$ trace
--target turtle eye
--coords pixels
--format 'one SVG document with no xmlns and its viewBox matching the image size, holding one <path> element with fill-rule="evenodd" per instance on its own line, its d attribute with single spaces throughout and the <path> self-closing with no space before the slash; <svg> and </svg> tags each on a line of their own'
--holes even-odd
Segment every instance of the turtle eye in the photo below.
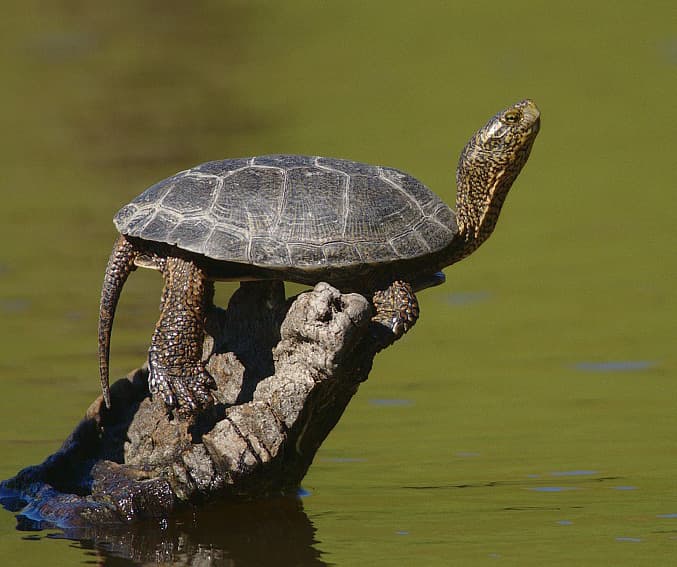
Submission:
<svg viewBox="0 0 677 567">
<path fill-rule="evenodd" d="M 504 122 L 511 125 L 517 124 L 521 118 L 521 113 L 517 110 L 509 110 L 504 114 L 503 119 Z"/>
</svg>

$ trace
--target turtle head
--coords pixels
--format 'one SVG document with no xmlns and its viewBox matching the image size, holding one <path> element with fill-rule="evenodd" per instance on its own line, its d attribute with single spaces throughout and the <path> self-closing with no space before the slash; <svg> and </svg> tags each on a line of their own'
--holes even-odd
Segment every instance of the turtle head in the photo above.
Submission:
<svg viewBox="0 0 677 567">
<path fill-rule="evenodd" d="M 534 103 L 527 99 L 513 105 L 493 116 L 468 142 L 461 154 L 456 174 L 457 184 L 456 210 L 460 232 L 466 242 L 461 258 L 470 253 L 489 237 L 493 231 L 500 211 L 508 192 L 527 160 L 540 126 L 540 114 Z"/>
</svg>

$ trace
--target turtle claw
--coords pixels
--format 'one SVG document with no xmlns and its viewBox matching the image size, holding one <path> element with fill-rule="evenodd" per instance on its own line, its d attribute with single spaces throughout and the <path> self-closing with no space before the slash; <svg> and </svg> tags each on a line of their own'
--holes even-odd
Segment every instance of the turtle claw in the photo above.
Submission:
<svg viewBox="0 0 677 567">
<path fill-rule="evenodd" d="M 382 344 L 381 349 L 400 338 L 416 323 L 419 316 L 419 309 L 417 300 L 411 285 L 402 281 L 395 281 L 388 288 L 374 292 L 372 300 L 376 312 L 371 321 L 378 325 L 376 333 L 376 341 Z"/>
<path fill-rule="evenodd" d="M 216 389 L 216 383 L 213 377 L 201 365 L 188 377 L 184 377 L 180 382 L 188 387 L 189 393 L 191 411 L 199 411 L 205 409 L 213 405 L 213 398 L 210 390 Z"/>
<path fill-rule="evenodd" d="M 191 416 L 213 405 L 213 398 L 211 392 L 216 386 L 214 379 L 202 366 L 182 372 L 178 375 L 167 371 L 163 372 L 157 365 L 151 365 L 149 380 L 149 390 L 153 397 L 160 397 L 169 411 L 176 409 L 179 415 L 186 417 Z"/>
</svg>

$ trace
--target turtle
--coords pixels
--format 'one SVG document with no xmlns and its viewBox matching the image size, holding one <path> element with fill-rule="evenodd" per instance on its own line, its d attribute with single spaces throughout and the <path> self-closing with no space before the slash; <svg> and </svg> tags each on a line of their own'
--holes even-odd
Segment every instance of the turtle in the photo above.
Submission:
<svg viewBox="0 0 677 567">
<path fill-rule="evenodd" d="M 398 169 L 335 158 L 280 154 L 210 161 L 178 173 L 149 187 L 115 214 L 114 223 L 119 232 L 106 267 L 100 305 L 98 331 L 100 376 L 105 404 L 110 408 L 109 375 L 110 340 L 116 307 L 127 276 L 139 266 L 161 271 L 164 281 L 160 317 L 152 336 L 148 357 L 150 394 L 160 398 L 170 413 L 176 410 L 180 416 L 194 417 L 213 404 L 214 381 L 201 360 L 207 310 L 213 305 L 214 281 L 280 280 L 312 285 L 324 281 L 344 292 L 359 292 L 371 300 L 374 311 L 373 321 L 385 328 L 394 342 L 407 332 L 418 318 L 417 291 L 445 282 L 442 269 L 468 256 L 492 234 L 507 193 L 526 162 L 540 127 L 540 112 L 532 101 L 527 98 L 495 114 L 468 142 L 462 151 L 456 171 L 457 191 L 455 212 L 419 180 Z"/>
</svg>

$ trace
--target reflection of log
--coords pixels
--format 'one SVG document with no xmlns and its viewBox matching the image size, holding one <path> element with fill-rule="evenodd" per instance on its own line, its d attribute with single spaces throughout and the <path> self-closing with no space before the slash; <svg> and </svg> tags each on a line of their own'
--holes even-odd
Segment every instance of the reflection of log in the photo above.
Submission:
<svg viewBox="0 0 677 567">
<path fill-rule="evenodd" d="M 57 525 L 87 525 L 162 516 L 183 502 L 197 502 L 222 497 L 253 498 L 296 491 L 323 440 L 336 424 L 361 381 L 366 380 L 375 353 L 389 341 L 382 328 L 370 322 L 371 309 L 365 297 L 355 294 L 342 295 L 328 284 L 318 284 L 313 291 L 301 295 L 288 307 L 282 282 L 243 282 L 225 311 L 215 307 L 209 314 L 205 351 L 208 355 L 207 367 L 217 382 L 216 406 L 194 424 L 168 418 L 162 404 L 147 397 L 147 369 L 139 369 L 112 386 L 112 410 L 106 410 L 100 396 L 60 450 L 41 465 L 27 468 L 0 486 L 0 496 L 6 506 L 17 510 L 27 503 L 31 514 Z"/>
</svg>

